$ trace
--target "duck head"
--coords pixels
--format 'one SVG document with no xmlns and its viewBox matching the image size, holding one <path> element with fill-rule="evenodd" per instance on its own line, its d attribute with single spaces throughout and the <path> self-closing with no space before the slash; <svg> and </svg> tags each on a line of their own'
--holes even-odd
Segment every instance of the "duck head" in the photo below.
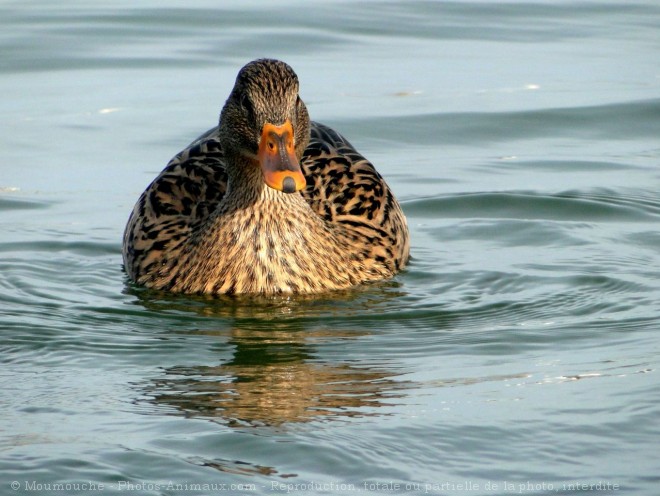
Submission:
<svg viewBox="0 0 660 496">
<path fill-rule="evenodd" d="M 269 59 L 259 59 L 245 65 L 239 72 L 233 89 L 220 115 L 219 138 L 229 163 L 259 165 L 266 186 L 287 193 L 293 193 L 306 187 L 306 181 L 300 166 L 301 157 L 309 142 L 310 124 L 308 112 L 298 93 L 299 85 L 297 76 L 291 67 L 281 61 Z"/>
</svg>

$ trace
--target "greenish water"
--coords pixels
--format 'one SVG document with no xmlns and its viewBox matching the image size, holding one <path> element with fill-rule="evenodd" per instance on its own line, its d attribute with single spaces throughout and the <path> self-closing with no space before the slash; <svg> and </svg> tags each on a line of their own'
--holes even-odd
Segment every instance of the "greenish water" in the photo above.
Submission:
<svg viewBox="0 0 660 496">
<path fill-rule="evenodd" d="M 0 145 L 0 494 L 472 494 L 476 495 L 606 493 L 656 495 L 658 486 L 660 307 L 660 141 L 660 8 L 654 1 L 424 2 L 244 2 L 231 7 L 197 0 L 184 3 L 136 2 L 4 2 L 0 7 Z M 240 66 L 260 56 L 279 57 L 295 67 L 312 117 L 339 130 L 377 165 L 402 202 L 411 228 L 413 262 L 396 280 L 323 297 L 213 299 L 162 295 L 127 285 L 121 266 L 121 235 L 133 202 L 168 159 L 214 123 Z"/>
</svg>

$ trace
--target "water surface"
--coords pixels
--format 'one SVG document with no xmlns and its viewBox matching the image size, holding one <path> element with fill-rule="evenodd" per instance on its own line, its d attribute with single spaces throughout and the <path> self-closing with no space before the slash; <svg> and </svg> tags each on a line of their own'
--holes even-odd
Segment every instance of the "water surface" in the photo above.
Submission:
<svg viewBox="0 0 660 496">
<path fill-rule="evenodd" d="M 583 485 L 631 494 L 655 494 L 658 483 L 660 255 L 659 146 L 660 122 L 659 6 L 650 0 L 629 3 L 605 1 L 473 2 L 287 2 L 275 6 L 251 1 L 224 8 L 215 2 L 74 2 L 5 2 L 0 9 L 2 163 L 0 178 L 0 474 L 3 494 L 373 494 L 572 494 Z M 281 58 L 296 69 L 312 118 L 336 127 L 376 164 L 401 201 L 411 228 L 413 260 L 407 270 L 392 281 L 321 297 L 211 298 L 165 295 L 128 285 L 121 267 L 121 234 L 134 201 L 168 159 L 214 123 L 240 66 L 262 55 Z"/>
</svg>

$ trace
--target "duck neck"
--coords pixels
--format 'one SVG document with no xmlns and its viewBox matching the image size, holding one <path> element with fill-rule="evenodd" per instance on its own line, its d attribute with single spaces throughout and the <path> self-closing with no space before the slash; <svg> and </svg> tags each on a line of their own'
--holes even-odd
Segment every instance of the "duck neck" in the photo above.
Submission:
<svg viewBox="0 0 660 496">
<path fill-rule="evenodd" d="M 228 175 L 228 179 L 226 195 L 220 205 L 242 203 L 242 206 L 247 206 L 246 204 L 256 203 L 264 194 L 267 188 L 264 182 L 263 175 L 259 167 L 253 162 L 247 159 L 239 161 L 234 161 L 232 165 L 227 165 L 226 170 Z"/>
<path fill-rule="evenodd" d="M 225 197 L 218 207 L 221 212 L 225 213 L 229 211 L 246 209 L 271 211 L 275 212 L 282 209 L 290 209 L 306 211 L 309 207 L 300 193 L 284 193 L 271 188 L 265 184 L 262 172 L 258 165 L 246 158 L 241 164 L 236 163 L 226 167 L 228 178 L 227 190 Z"/>
</svg>

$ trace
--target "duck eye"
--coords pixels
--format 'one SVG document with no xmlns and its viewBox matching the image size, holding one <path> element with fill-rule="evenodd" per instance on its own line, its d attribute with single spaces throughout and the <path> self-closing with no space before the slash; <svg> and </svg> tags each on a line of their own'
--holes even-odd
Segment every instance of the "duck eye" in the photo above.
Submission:
<svg viewBox="0 0 660 496">
<path fill-rule="evenodd" d="M 241 107 L 251 116 L 252 116 L 253 112 L 252 104 L 247 94 L 243 94 L 241 97 L 240 102 Z"/>
</svg>

